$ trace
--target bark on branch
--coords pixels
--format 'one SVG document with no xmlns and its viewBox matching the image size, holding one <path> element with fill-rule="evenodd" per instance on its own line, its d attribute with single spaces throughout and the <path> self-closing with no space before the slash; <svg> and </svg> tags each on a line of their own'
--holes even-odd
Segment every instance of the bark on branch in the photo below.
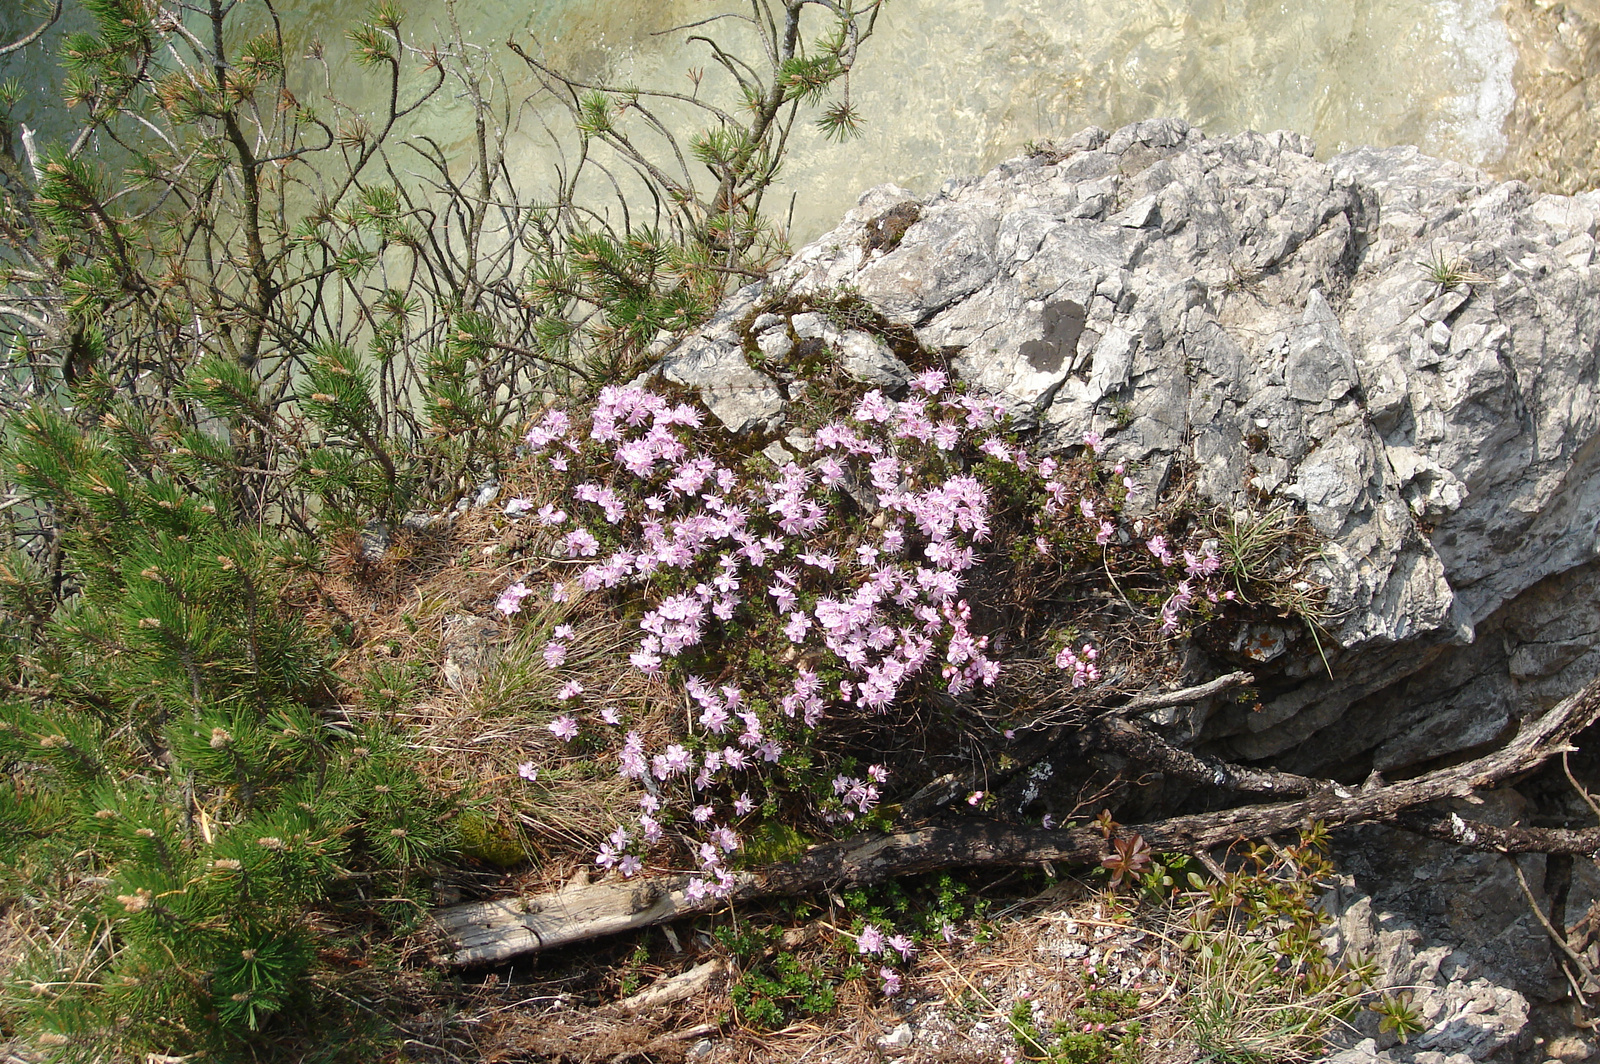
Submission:
<svg viewBox="0 0 1600 1064">
<path fill-rule="evenodd" d="M 434 918 L 447 946 L 438 960 L 455 966 L 490 963 L 720 909 L 733 902 L 875 883 L 893 877 L 956 867 L 1022 866 L 1047 861 L 1083 865 L 1099 863 L 1110 847 L 1097 829 L 1050 830 L 972 819 L 885 835 L 863 836 L 817 846 L 793 862 L 737 874 L 728 898 L 688 896 L 689 876 L 577 885 L 544 895 L 464 904 L 436 911 Z M 1451 818 L 1445 820 L 1401 815 L 1430 802 L 1462 797 L 1531 769 L 1564 750 L 1577 733 L 1600 717 L 1600 679 L 1525 726 L 1507 746 L 1473 761 L 1381 787 L 1354 792 L 1330 783 L 1242 768 L 1186 755 L 1193 763 L 1173 759 L 1173 748 L 1141 747 L 1170 763 L 1212 772 L 1220 766 L 1251 789 L 1315 788 L 1294 800 L 1255 805 L 1125 827 L 1120 834 L 1140 836 L 1156 852 L 1197 852 L 1289 831 L 1319 821 L 1329 826 L 1388 821 L 1483 850 L 1591 853 L 1600 848 L 1600 830 L 1502 829 Z M 1130 747 L 1147 738 L 1134 727 L 1129 741 Z"/>
</svg>

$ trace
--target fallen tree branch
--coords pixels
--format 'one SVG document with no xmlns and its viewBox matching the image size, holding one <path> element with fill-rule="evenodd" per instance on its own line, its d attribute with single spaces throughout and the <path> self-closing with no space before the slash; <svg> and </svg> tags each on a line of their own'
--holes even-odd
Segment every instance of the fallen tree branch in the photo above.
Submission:
<svg viewBox="0 0 1600 1064">
<path fill-rule="evenodd" d="M 1533 853 L 1592 856 L 1600 855 L 1600 828 L 1583 829 L 1500 827 L 1465 819 L 1456 814 L 1445 817 L 1435 817 L 1420 813 L 1404 813 L 1394 818 L 1393 825 L 1408 832 L 1453 843 L 1474 850 L 1507 854 Z"/>
<path fill-rule="evenodd" d="M 1173 746 L 1147 725 L 1118 717 L 1105 717 L 1091 725 L 1101 743 L 1144 765 L 1193 782 L 1241 792 L 1273 794 L 1282 797 L 1303 797 L 1322 791 L 1331 791 L 1343 797 L 1350 797 L 1354 791 L 1329 780 L 1320 780 L 1272 770 L 1254 769 L 1191 753 Z"/>
<path fill-rule="evenodd" d="M 862 836 L 816 846 L 791 863 L 736 874 L 727 897 L 688 896 L 689 875 L 578 885 L 540 896 L 470 903 L 435 911 L 434 919 L 448 946 L 439 962 L 457 965 L 490 963 L 720 909 L 732 902 L 881 882 L 889 878 L 955 867 L 1012 867 L 1050 861 L 1082 865 L 1098 863 L 1107 851 L 1107 840 L 1094 828 L 1051 830 L 974 819 L 885 835 Z M 1370 790 L 1323 789 L 1299 799 L 1172 818 L 1122 829 L 1123 836 L 1140 835 L 1153 851 L 1191 853 L 1269 836 L 1321 821 L 1326 826 L 1392 821 L 1409 809 L 1442 799 L 1463 798 L 1524 771 L 1565 750 L 1570 739 L 1600 716 L 1599 679 L 1524 726 L 1507 746 L 1476 760 Z M 1492 829 L 1553 842 L 1559 829 Z M 1586 832 L 1573 832 L 1571 845 L 1588 845 Z M 1488 825 L 1466 825 L 1485 839 Z M 1458 832 L 1450 840 L 1467 844 L 1468 832 Z"/>
</svg>

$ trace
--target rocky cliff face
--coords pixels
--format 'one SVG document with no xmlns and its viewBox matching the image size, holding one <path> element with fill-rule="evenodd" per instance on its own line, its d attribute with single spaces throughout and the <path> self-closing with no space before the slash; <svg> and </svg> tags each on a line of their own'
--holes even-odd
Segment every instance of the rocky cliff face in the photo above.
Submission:
<svg viewBox="0 0 1600 1064">
<path fill-rule="evenodd" d="M 1321 570 L 1334 616 L 1327 668 L 1301 629 L 1265 630 L 1242 653 L 1262 679 L 1264 710 L 1202 709 L 1173 724 L 1224 755 L 1319 774 L 1401 770 L 1499 738 L 1517 719 L 1550 706 L 1600 671 L 1597 521 L 1600 517 L 1600 347 L 1600 272 L 1595 263 L 1600 193 L 1547 197 L 1409 149 L 1362 150 L 1319 162 L 1304 138 L 1284 133 L 1211 139 L 1175 120 L 1083 132 L 1049 153 L 1009 162 L 980 179 L 952 181 L 925 204 L 892 185 L 869 190 L 836 229 L 802 250 L 768 284 L 741 291 L 708 326 L 667 351 L 661 369 L 671 379 L 701 387 L 714 412 L 733 428 L 782 430 L 785 385 L 752 368 L 745 346 L 772 352 L 827 332 L 854 374 L 890 387 L 906 370 L 879 341 L 808 318 L 755 317 L 764 294 L 855 292 L 887 322 L 948 357 L 964 378 L 1000 397 L 1061 448 L 1097 431 L 1156 488 L 1182 482 L 1226 508 L 1287 503 L 1303 510 L 1327 544 Z"/>
</svg>

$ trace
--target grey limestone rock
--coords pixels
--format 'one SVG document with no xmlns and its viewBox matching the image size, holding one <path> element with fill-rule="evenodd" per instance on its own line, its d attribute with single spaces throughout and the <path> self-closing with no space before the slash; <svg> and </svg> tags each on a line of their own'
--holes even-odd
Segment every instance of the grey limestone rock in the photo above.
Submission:
<svg viewBox="0 0 1600 1064">
<path fill-rule="evenodd" d="M 734 432 L 776 429 L 783 421 L 785 397 L 773 380 L 752 368 L 746 359 L 736 325 L 754 306 L 761 289 L 754 285 L 741 289 L 723 305 L 709 323 L 666 350 L 657 368 L 669 381 L 697 388 L 710 412 Z"/>
<path fill-rule="evenodd" d="M 892 185 L 869 190 L 834 230 L 798 252 L 770 283 L 787 295 L 821 297 L 845 287 L 1034 425 L 1047 445 L 1071 446 L 1092 429 L 1154 486 L 1185 474 L 1203 498 L 1230 511 L 1269 498 L 1303 511 L 1326 544 L 1319 577 L 1330 588 L 1332 679 L 1315 653 L 1278 653 L 1262 666 L 1263 711 L 1228 705 L 1186 721 L 1193 739 L 1214 752 L 1306 772 L 1370 763 L 1387 772 L 1495 738 L 1514 720 L 1548 706 L 1600 672 L 1600 568 L 1600 271 L 1594 262 L 1600 193 L 1554 197 L 1404 148 L 1355 151 L 1319 162 L 1307 140 L 1289 132 L 1210 138 L 1176 120 L 1083 132 L 1051 153 L 1007 162 L 979 179 L 952 181 L 925 202 Z M 734 323 L 756 317 L 760 291 L 749 287 L 663 361 L 667 377 L 702 388 L 713 411 L 732 428 L 776 427 L 784 414 L 779 384 L 750 368 Z M 886 351 L 861 350 L 857 376 L 889 389 L 905 379 Z M 888 212 L 912 221 L 893 242 L 871 239 Z M 797 337 L 827 327 L 800 314 L 791 324 Z"/>
<path fill-rule="evenodd" d="M 491 619 L 464 614 L 447 616 L 444 624 L 440 647 L 443 656 L 442 673 L 448 684 L 458 692 L 469 690 L 477 685 L 499 658 L 506 634 L 502 626 Z"/>
<path fill-rule="evenodd" d="M 1326 1058 L 1341 1064 L 1457 1064 L 1496 1059 L 1526 1039 L 1529 1003 L 1521 993 L 1480 973 L 1469 956 L 1448 946 L 1430 944 L 1413 925 L 1395 914 L 1376 911 L 1372 898 L 1359 891 L 1350 877 L 1342 877 L 1320 901 L 1331 919 L 1324 933 L 1324 946 L 1333 961 L 1371 961 L 1378 971 L 1374 991 L 1405 991 L 1424 1029 L 1401 1044 L 1393 1032 L 1381 1031 L 1377 1014 L 1362 1009 L 1351 1016 L 1346 1048 Z"/>
</svg>

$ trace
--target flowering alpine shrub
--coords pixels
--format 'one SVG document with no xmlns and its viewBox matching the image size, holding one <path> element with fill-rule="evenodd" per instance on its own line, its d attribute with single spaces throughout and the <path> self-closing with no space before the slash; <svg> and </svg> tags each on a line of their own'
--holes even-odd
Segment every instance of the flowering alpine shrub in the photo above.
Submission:
<svg viewBox="0 0 1600 1064">
<path fill-rule="evenodd" d="M 639 676 L 685 704 L 683 723 L 668 739 L 652 741 L 612 702 L 591 709 L 579 675 L 564 676 L 574 633 L 571 623 L 553 625 L 540 656 L 560 683 L 551 734 L 561 743 L 599 756 L 638 788 L 638 814 L 613 830 L 594 858 L 630 877 L 650 864 L 694 867 L 690 896 L 727 891 L 743 831 L 758 817 L 840 827 L 871 817 L 891 785 L 889 768 L 871 756 L 871 735 L 909 726 L 922 706 L 963 707 L 992 716 L 1009 667 L 1022 664 L 1038 700 L 1090 698 L 1105 680 L 1103 595 L 1062 624 L 1006 628 L 1022 583 L 1056 594 L 1115 569 L 1149 609 L 1123 597 L 1117 623 L 1143 630 L 1145 642 L 1176 632 L 1187 617 L 1225 599 L 1218 549 L 1196 526 L 1183 538 L 1154 516 L 1125 521 L 1126 500 L 1139 489 L 1125 468 L 1098 460 L 1103 441 L 1091 433 L 1077 458 L 1036 457 L 1012 438 L 1000 403 L 951 388 L 945 372 L 920 373 L 903 400 L 871 390 L 794 442 L 804 461 L 743 457 L 696 405 L 641 387 L 605 387 L 589 411 L 550 409 L 527 433 L 531 479 L 544 481 L 544 499 L 513 499 L 504 512 L 541 533 L 549 564 L 504 588 L 494 606 L 508 617 L 524 615 L 530 602 L 573 610 L 581 602 L 637 617 L 632 640 L 616 651 Z"/>
</svg>

